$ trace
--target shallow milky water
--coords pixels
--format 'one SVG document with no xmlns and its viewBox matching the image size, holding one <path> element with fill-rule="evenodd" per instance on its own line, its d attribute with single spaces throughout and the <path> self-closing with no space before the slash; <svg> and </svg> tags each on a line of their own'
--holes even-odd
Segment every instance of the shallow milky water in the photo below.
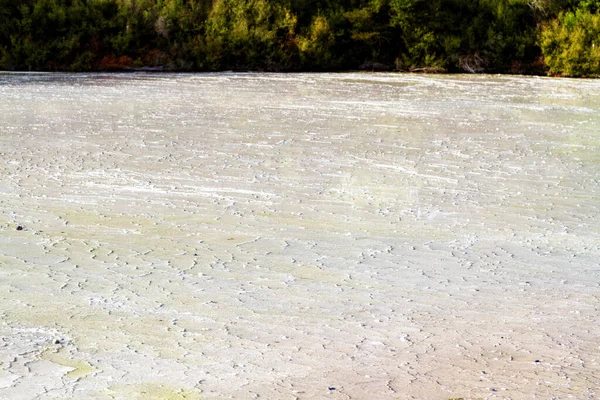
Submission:
<svg viewBox="0 0 600 400">
<path fill-rule="evenodd" d="M 0 74 L 0 399 L 131 399 L 304 398 L 359 399 L 418 398 L 597 398 L 600 385 L 600 81 L 488 76 L 432 76 L 377 74 L 309 74 L 101 75 Z"/>
</svg>

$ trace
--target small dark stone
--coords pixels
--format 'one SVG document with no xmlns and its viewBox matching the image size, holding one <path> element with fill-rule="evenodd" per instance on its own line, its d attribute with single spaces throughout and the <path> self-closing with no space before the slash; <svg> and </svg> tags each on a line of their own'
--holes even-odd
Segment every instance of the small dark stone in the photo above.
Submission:
<svg viewBox="0 0 600 400">
<path fill-rule="evenodd" d="M 198 256 L 198 254 L 196 253 L 194 253 L 194 256 Z"/>
<path fill-rule="evenodd" d="M 23 226 L 20 225 L 16 227 L 17 231 L 22 231 L 24 229 Z"/>
<path fill-rule="evenodd" d="M 328 387 L 328 390 L 333 391 L 337 389 L 334 387 Z"/>
<path fill-rule="evenodd" d="M 534 360 L 534 363 L 539 363 L 542 361 L 538 360 Z"/>
</svg>

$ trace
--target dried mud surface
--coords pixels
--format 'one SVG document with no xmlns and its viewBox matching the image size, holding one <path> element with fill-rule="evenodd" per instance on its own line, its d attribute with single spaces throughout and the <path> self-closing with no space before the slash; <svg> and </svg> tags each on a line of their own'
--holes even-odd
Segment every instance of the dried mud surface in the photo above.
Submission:
<svg viewBox="0 0 600 400">
<path fill-rule="evenodd" d="M 600 81 L 484 76 L 468 77 L 377 74 L 268 75 L 252 74 L 159 75 L 102 75 L 0 74 L 0 399 L 301 399 L 596 398 L 600 390 L 600 209 Z"/>
</svg>

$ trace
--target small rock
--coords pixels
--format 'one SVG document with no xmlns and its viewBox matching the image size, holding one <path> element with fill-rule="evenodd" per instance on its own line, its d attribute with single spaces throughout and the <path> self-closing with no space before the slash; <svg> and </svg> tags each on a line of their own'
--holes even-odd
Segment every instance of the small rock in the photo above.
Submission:
<svg viewBox="0 0 600 400">
<path fill-rule="evenodd" d="M 538 359 L 539 360 L 534 360 L 534 363 L 538 363 L 542 362 Z"/>
<path fill-rule="evenodd" d="M 328 390 L 333 391 L 337 390 L 336 389 L 335 387 L 328 387 Z"/>
<path fill-rule="evenodd" d="M 19 225 L 20 226 L 17 226 L 16 230 L 18 231 L 22 231 L 24 229 L 23 226 Z"/>
</svg>

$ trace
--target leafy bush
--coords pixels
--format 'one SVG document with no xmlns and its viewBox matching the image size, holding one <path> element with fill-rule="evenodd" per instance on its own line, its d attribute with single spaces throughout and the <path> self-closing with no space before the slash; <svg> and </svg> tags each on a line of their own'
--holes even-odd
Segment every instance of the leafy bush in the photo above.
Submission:
<svg viewBox="0 0 600 400">
<path fill-rule="evenodd" d="M 541 29 L 540 45 L 543 56 L 551 74 L 570 76 L 600 76 L 600 15 L 598 11 L 598 2 L 587 1 L 581 3 L 579 8 L 574 11 L 560 13 L 557 18 L 543 25 Z"/>
<path fill-rule="evenodd" d="M 220 70 L 224 69 L 291 70 L 387 69 L 480 72 L 540 72 L 542 56 L 550 73 L 574 76 L 599 75 L 598 49 L 600 0 L 209 0 L 0 0 L 0 68 L 27 70 L 110 70 L 143 66 L 160 67 L 176 70 Z"/>
<path fill-rule="evenodd" d="M 264 69 L 268 70 L 291 69 L 299 52 L 294 40 L 294 33 L 296 25 L 296 18 L 289 12 L 289 4 L 262 0 L 218 0 L 208 18 L 206 32 L 207 58 L 210 67 L 217 69 L 232 67 L 236 69 Z"/>
</svg>

